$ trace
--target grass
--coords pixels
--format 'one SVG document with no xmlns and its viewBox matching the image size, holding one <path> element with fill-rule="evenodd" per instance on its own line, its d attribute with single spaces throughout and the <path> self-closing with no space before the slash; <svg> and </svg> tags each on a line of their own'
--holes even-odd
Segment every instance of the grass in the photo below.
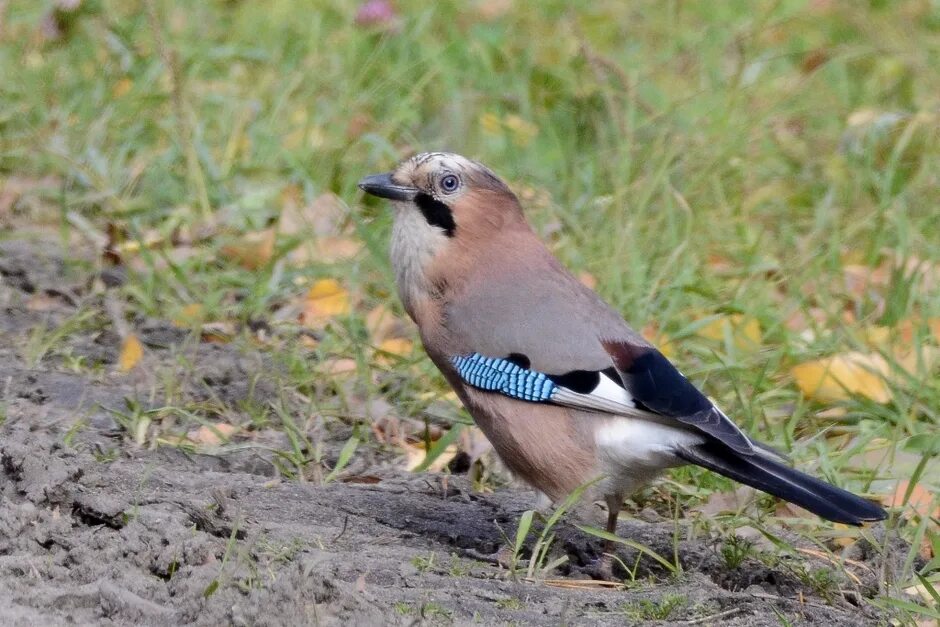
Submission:
<svg viewBox="0 0 940 627">
<path fill-rule="evenodd" d="M 417 150 L 447 148 L 482 159 L 519 191 L 534 223 L 566 265 L 597 278 L 597 289 L 635 325 L 668 338 L 676 361 L 748 431 L 789 451 L 799 466 L 853 490 L 887 491 L 938 444 L 940 377 L 926 365 L 894 378 L 886 404 L 856 396 L 833 407 L 803 399 L 789 370 L 795 363 L 850 350 L 869 350 L 868 330 L 882 327 L 916 347 L 931 343 L 923 320 L 940 318 L 940 300 L 919 271 L 898 270 L 906 264 L 940 264 L 938 190 L 940 108 L 940 5 L 926 0 L 696 3 L 670 1 L 598 2 L 577 10 L 557 0 L 534 8 L 521 3 L 396 2 L 401 21 L 387 30 L 354 24 L 355 3 L 334 1 L 202 2 L 86 0 L 57 39 L 43 39 L 38 28 L 48 3 L 5 3 L 0 40 L 0 180 L 27 186 L 11 213 L 19 237 L 38 230 L 58 233 L 64 246 L 96 260 L 109 225 L 140 250 L 126 256 L 131 278 L 118 290 L 128 318 L 170 319 L 197 302 L 208 320 L 256 323 L 320 278 L 336 278 L 353 295 L 354 311 L 334 321 L 312 349 L 284 339 L 267 347 L 279 367 L 279 394 L 307 399 L 310 412 L 347 425 L 363 421 L 363 406 L 385 399 L 406 415 L 420 416 L 447 391 L 444 381 L 420 355 L 385 367 L 377 384 L 362 312 L 383 302 L 401 317 L 385 252 L 391 218 L 382 204 L 361 196 L 355 182 Z M 224 249 L 275 222 L 289 202 L 310 203 L 325 193 L 335 194 L 350 212 L 347 221 L 365 253 L 339 263 L 287 264 L 288 242 L 277 241 L 271 259 L 248 270 Z M 222 407 L 225 416 L 284 429 L 292 445 L 280 455 L 285 474 L 333 478 L 351 459 L 373 446 L 367 429 L 355 429 L 337 463 L 325 464 L 315 435 L 282 406 Z M 61 338 L 102 323 L 83 312 L 58 329 L 36 328 L 24 347 L 31 364 L 54 355 Z M 689 502 L 729 488 L 729 482 L 692 467 L 671 473 Z M 708 323 L 734 315 L 758 322 L 759 346 L 743 346 L 730 331 L 703 338 Z M 874 269 L 888 256 L 888 279 L 861 292 L 845 286 L 852 267 Z M 354 359 L 355 371 L 343 379 L 323 369 L 337 355 Z M 140 442 L 146 412 L 122 412 Z M 139 243 L 183 238 L 197 243 L 185 248 Z M 915 584 L 913 552 L 898 585 Z M 920 479 L 936 491 L 936 465 Z M 874 462 L 864 451 L 880 447 L 890 453 Z M 823 534 L 829 527 L 812 522 L 805 533 Z M 206 240 L 195 235 L 209 223 L 214 227 Z M 192 409 L 206 419 L 218 411 Z"/>
</svg>

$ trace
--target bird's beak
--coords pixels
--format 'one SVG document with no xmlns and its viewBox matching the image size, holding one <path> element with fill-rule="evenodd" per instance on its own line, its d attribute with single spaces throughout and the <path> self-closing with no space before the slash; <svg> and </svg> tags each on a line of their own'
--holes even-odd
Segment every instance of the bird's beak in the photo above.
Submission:
<svg viewBox="0 0 940 627">
<path fill-rule="evenodd" d="M 391 173 L 384 173 L 365 177 L 358 184 L 359 188 L 369 194 L 386 199 L 400 201 L 412 201 L 418 193 L 418 189 L 412 187 L 400 185 L 395 183 L 392 178 Z"/>
</svg>

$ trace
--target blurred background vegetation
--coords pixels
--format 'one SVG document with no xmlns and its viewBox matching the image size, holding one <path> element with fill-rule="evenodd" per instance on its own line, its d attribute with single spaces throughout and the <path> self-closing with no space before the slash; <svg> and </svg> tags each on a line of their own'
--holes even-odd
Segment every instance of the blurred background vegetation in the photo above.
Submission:
<svg viewBox="0 0 940 627">
<path fill-rule="evenodd" d="M 383 203 L 362 197 L 355 183 L 415 152 L 445 149 L 483 160 L 510 183 L 557 254 L 678 363 L 748 429 L 792 452 L 801 465 L 853 489 L 909 500 L 916 483 L 933 495 L 940 486 L 929 456 L 939 450 L 940 388 L 936 359 L 940 328 L 940 6 L 936 0 L 784 0 L 753 2 L 601 1 L 582 4 L 493 0 L 458 2 L 297 0 L 174 2 L 167 0 L 11 0 L 0 10 L 0 224 L 3 238 L 54 236 L 81 267 L 95 269 L 119 296 L 126 325 L 121 368 L 132 371 L 141 357 L 127 339 L 145 319 L 171 320 L 208 341 L 234 341 L 271 353 L 280 387 L 301 393 L 321 415 L 358 424 L 386 402 L 381 411 L 421 422 L 432 416 L 441 433 L 466 420 L 416 344 L 395 297 L 385 252 L 390 218 Z M 262 425 L 283 426 L 285 411 L 240 406 L 214 412 L 190 407 L 203 420 L 223 419 L 245 437 Z M 698 499 L 729 488 L 728 482 L 685 468 L 673 474 Z M 373 425 L 345 449 L 347 463 L 381 430 Z M 151 445 L 174 442 L 153 423 L 137 441 Z M 72 325 L 86 334 L 110 322 L 97 313 Z M 300 477 L 310 459 L 303 445 L 297 454 Z"/>
</svg>

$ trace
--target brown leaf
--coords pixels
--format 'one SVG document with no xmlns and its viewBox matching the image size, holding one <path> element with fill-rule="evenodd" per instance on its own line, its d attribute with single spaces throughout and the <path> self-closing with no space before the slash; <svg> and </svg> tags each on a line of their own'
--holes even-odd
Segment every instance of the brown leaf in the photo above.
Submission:
<svg viewBox="0 0 940 627">
<path fill-rule="evenodd" d="M 352 237 L 342 236 L 325 236 L 318 239 L 303 242 L 288 254 L 287 260 L 290 265 L 296 267 L 303 267 L 315 263 L 329 264 L 347 261 L 356 257 L 361 251 L 363 247 L 362 242 Z"/>
<path fill-rule="evenodd" d="M 237 242 L 223 246 L 221 252 L 225 257 L 230 258 L 243 267 L 249 270 L 255 270 L 266 266 L 271 260 L 275 251 L 276 232 L 272 229 L 265 230 L 246 234 Z"/>
<path fill-rule="evenodd" d="M 807 74 L 812 72 L 826 63 L 829 59 L 829 52 L 821 47 L 806 54 L 801 63 L 801 70 Z"/>
<path fill-rule="evenodd" d="M 201 337 L 202 341 L 212 343 L 229 343 L 238 331 L 238 327 L 236 323 L 232 321 L 216 321 L 214 322 L 207 322 L 201 325 Z"/>
<path fill-rule="evenodd" d="M 584 285 L 590 289 L 595 289 L 597 285 L 597 279 L 590 273 L 586 271 L 583 271 L 578 274 L 578 280 Z"/>
<path fill-rule="evenodd" d="M 752 488 L 745 486 L 738 486 L 734 491 L 728 492 L 717 492 L 713 493 L 702 503 L 692 508 L 691 511 L 700 513 L 709 517 L 727 513 L 738 513 L 754 496 L 755 492 Z"/>
<path fill-rule="evenodd" d="M 373 344 L 379 345 L 384 341 L 391 338 L 397 338 L 406 337 L 409 333 L 409 328 L 406 322 L 394 315 L 388 307 L 380 303 L 366 314 L 365 321 L 365 325 Z"/>
<path fill-rule="evenodd" d="M 210 447 L 217 446 L 230 440 L 232 435 L 238 431 L 238 428 L 228 423 L 216 423 L 211 425 L 203 425 L 194 433 L 189 436 L 191 440 L 199 444 Z"/>
<path fill-rule="evenodd" d="M 65 304 L 62 299 L 46 291 L 42 291 L 30 295 L 26 302 L 26 308 L 31 311 L 44 312 L 63 309 Z"/>
<path fill-rule="evenodd" d="M 928 491 L 922 484 L 918 483 L 911 490 L 910 496 L 905 502 L 905 497 L 910 487 L 910 483 L 907 479 L 899 482 L 894 492 L 885 498 L 886 505 L 893 507 L 905 507 L 902 516 L 909 519 L 915 517 L 940 517 L 940 504 L 935 496 Z"/>
<path fill-rule="evenodd" d="M 324 361 L 322 365 L 322 369 L 324 373 L 333 376 L 340 376 L 354 374 L 357 369 L 357 365 L 356 361 L 350 358 L 332 358 Z"/>
<path fill-rule="evenodd" d="M 296 202 L 290 201 L 286 202 L 278 221 L 278 232 L 282 235 L 289 236 L 320 237 L 341 235 L 341 227 L 349 215 L 348 207 L 339 197 L 331 193 L 325 193 L 315 198 L 309 205 L 301 206 Z"/>
<path fill-rule="evenodd" d="M 340 481 L 344 483 L 361 484 L 371 485 L 379 483 L 383 480 L 381 477 L 374 475 L 353 475 L 351 476 L 345 476 L 340 478 Z"/>
</svg>

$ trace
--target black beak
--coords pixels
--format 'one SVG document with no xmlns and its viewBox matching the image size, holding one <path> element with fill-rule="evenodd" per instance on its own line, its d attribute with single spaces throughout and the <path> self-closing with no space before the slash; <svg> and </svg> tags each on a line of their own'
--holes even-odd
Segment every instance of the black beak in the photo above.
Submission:
<svg viewBox="0 0 940 627">
<path fill-rule="evenodd" d="M 364 178 L 358 183 L 359 188 L 369 194 L 386 199 L 398 201 L 409 201 L 413 200 L 420 190 L 415 188 L 396 184 L 391 177 L 391 173 L 385 173 L 383 174 L 370 175 Z"/>
</svg>

